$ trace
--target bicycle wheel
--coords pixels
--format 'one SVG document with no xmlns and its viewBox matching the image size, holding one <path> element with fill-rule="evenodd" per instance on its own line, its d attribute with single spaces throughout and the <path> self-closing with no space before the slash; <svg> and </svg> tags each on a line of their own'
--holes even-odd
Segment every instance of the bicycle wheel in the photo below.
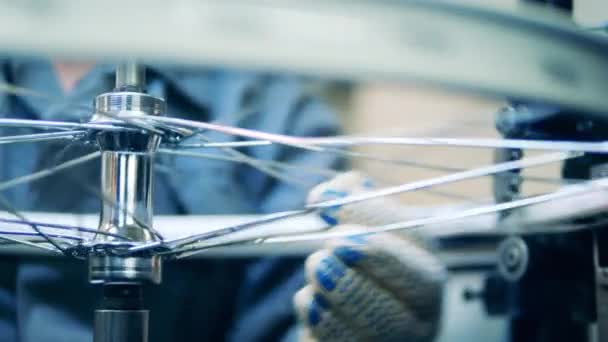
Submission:
<svg viewBox="0 0 608 342">
<path fill-rule="evenodd" d="M 84 122 L 46 121 L 9 118 L 0 119 L 0 126 L 41 130 L 45 132 L 0 136 L 0 144 L 59 141 L 67 143 L 54 166 L 0 183 L 2 191 L 61 172 L 102 156 L 102 189 L 83 188 L 99 197 L 103 204 L 100 226 L 29 220 L 4 199 L 1 204 L 14 218 L 1 218 L 6 228 L 0 234 L 6 248 L 19 244 L 45 252 L 90 260 L 92 282 L 118 284 L 160 281 L 160 260 L 168 258 L 180 259 L 227 246 L 243 246 L 255 251 L 269 245 L 273 246 L 392 231 L 435 230 L 438 236 L 461 235 L 507 236 L 578 231 L 598 226 L 574 220 L 591 217 L 603 211 L 607 182 L 604 178 L 589 181 L 564 179 L 532 175 L 512 175 L 523 169 L 573 160 L 590 153 L 603 154 L 607 148 L 604 141 L 574 141 L 575 136 L 561 139 L 422 137 L 385 134 L 319 137 L 302 137 L 259 131 L 218 123 L 184 119 L 165 112 L 163 100 L 144 93 L 141 64 L 125 62 L 117 72 L 117 91 L 99 96 L 91 118 Z M 226 65 L 248 68 L 290 71 L 319 77 L 360 82 L 376 80 L 420 81 L 507 98 L 546 102 L 581 112 L 580 121 L 603 120 L 608 107 L 602 97 L 608 89 L 608 44 L 601 38 L 586 33 L 553 16 L 532 12 L 533 17 L 441 2 L 354 2 L 347 7 L 340 1 L 301 4 L 266 1 L 255 4 L 236 2 L 186 2 L 169 10 L 160 3 L 150 7 L 134 2 L 126 5 L 141 10 L 140 25 L 127 35 L 116 33 L 130 17 L 127 10 L 112 16 L 117 23 L 102 31 L 94 21 L 82 26 L 81 17 L 69 15 L 87 6 L 102 11 L 113 3 L 75 3 L 54 2 L 45 10 L 44 31 L 35 30 L 42 24 L 32 9 L 16 5 L 0 13 L 0 20 L 10 23 L 0 35 L 0 47 L 9 52 L 105 57 L 138 56 L 144 61 Z M 279 181 L 302 185 L 299 173 L 311 173 L 329 178 L 342 170 L 297 168 L 281 160 L 259 160 L 241 152 L 239 148 L 263 148 L 275 145 L 400 167 L 413 167 L 441 175 L 305 205 L 295 210 L 277 212 L 221 227 L 170 237 L 152 224 L 151 190 L 155 155 L 171 155 L 243 163 Z M 315 217 L 331 209 L 423 190 L 467 204 L 465 209 L 434 208 L 421 218 L 394 214 L 369 229 L 334 231 L 318 221 L 287 230 L 265 225 L 305 217 Z M 364 146 L 427 149 L 535 150 L 544 152 L 527 158 L 508 158 L 499 162 L 471 168 L 395 158 L 357 148 Z M 435 188 L 454 183 L 510 174 L 514 180 L 552 185 L 554 191 L 494 202 Z M 542 116 L 522 105 L 499 113 L 517 124 Z M 6 83 L 1 89 L 16 95 L 53 99 L 47 95 Z M 62 162 L 66 151 L 76 146 L 92 147 L 99 150 Z M 241 139 L 237 141 L 213 141 L 206 136 L 207 131 Z M 97 32 L 96 40 L 81 39 L 88 35 L 75 27 Z M 159 18 L 169 19 L 169 25 L 158 27 Z M 451 232 L 432 227 L 450 224 Z M 125 39 L 138 41 L 136 47 L 126 43 Z M 238 23 L 243 26 L 228 28 L 226 23 Z M 505 219 L 496 220 L 504 212 L 510 213 Z M 574 207 L 572 203 L 585 203 L 586 207 Z M 183 32 L 204 32 L 203 36 Z"/>
</svg>

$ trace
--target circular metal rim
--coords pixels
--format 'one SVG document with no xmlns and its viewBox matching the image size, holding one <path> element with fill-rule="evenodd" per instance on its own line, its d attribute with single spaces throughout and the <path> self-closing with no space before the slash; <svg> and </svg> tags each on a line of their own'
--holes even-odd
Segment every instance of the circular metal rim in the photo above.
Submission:
<svg viewBox="0 0 608 342">
<path fill-rule="evenodd" d="M 47 2 L 44 10 L 34 11 L 26 6 L 5 4 L 0 16 L 5 28 L 0 34 L 0 49 L 9 52 L 76 57 L 119 58 L 127 55 L 141 57 L 150 62 L 158 61 L 202 65 L 213 65 L 266 70 L 286 71 L 349 80 L 372 80 L 423 81 L 495 95 L 537 99 L 596 113 L 608 113 L 608 102 L 603 100 L 608 88 L 608 43 L 604 40 L 582 32 L 565 20 L 533 10 L 529 16 L 475 6 L 439 1 L 349 1 L 348 6 L 342 1 L 311 1 L 305 2 L 265 0 L 251 1 L 185 1 L 178 4 L 158 2 L 153 6 L 140 0 L 119 3 L 126 10 L 113 14 L 114 25 L 107 25 L 107 18 L 69 15 L 112 8 L 118 0 L 98 2 L 68 2 L 55 0 Z M 137 8 L 138 18 L 136 27 L 129 14 L 131 6 Z"/>
</svg>

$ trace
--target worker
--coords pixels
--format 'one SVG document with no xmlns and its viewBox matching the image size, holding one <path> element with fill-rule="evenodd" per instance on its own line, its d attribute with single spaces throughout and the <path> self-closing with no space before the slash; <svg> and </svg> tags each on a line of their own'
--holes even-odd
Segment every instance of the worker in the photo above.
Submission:
<svg viewBox="0 0 608 342">
<path fill-rule="evenodd" d="M 227 341 L 388 340 L 428 341 L 436 335 L 444 272 L 423 240 L 376 235 L 334 242 L 306 259 L 281 257 L 184 260 L 166 265 L 162 284 L 146 290 L 146 304 L 151 310 L 150 341 Z M 147 65 L 147 92 L 167 100 L 168 115 L 201 121 L 211 121 L 268 132 L 304 136 L 322 136 L 338 134 L 338 120 L 324 102 L 306 93 L 299 79 L 273 74 L 161 65 Z M 361 191 L 361 184 L 370 185 L 362 176 L 350 175 L 316 186 L 323 178 L 297 173 L 301 181 L 294 184 L 276 179 L 248 165 L 221 161 L 159 155 L 155 186 L 154 214 L 244 214 L 265 213 L 302 208 L 310 190 L 309 201 L 317 201 L 332 195 Z M 99 288 L 88 285 L 86 263 L 67 259 L 2 257 L 0 263 L 0 341 L 91 341 L 92 312 L 101 297 Z M 30 96 L 0 93 L 0 115 L 4 117 L 48 120 L 81 121 L 90 118 L 92 98 L 113 88 L 114 65 L 69 61 L 52 61 L 40 58 L 3 58 L 0 63 L 0 81 L 30 90 Z M 100 199 L 87 189 L 99 187 L 99 163 L 91 162 L 2 193 L 17 210 L 71 213 L 99 213 Z M 75 145 L 66 150 L 65 143 L 46 142 L 6 145 L 0 148 L 0 179 L 5 180 L 31 173 L 85 153 L 90 147 Z M 296 166 L 339 168 L 342 164 L 335 156 L 273 145 L 240 150 L 253 158 L 284 161 Z M 332 209 L 323 216 L 337 225 L 353 223 L 366 225 L 374 222 L 351 220 L 346 207 Z M 209 132 L 206 137 L 213 141 L 232 141 L 235 137 Z M 2 135 L 30 132 L 22 129 L 2 129 Z M 286 174 L 297 177 L 295 171 Z"/>
</svg>

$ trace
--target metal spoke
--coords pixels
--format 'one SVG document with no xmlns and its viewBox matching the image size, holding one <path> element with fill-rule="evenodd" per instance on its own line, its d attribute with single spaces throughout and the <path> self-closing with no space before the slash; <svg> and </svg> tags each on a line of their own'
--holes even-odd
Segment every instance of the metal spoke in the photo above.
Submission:
<svg viewBox="0 0 608 342">
<path fill-rule="evenodd" d="M 166 240 L 163 242 L 154 242 L 142 245 L 132 247 L 128 250 L 131 252 L 137 252 L 163 246 L 166 247 L 178 247 L 214 238 L 247 230 L 258 225 L 269 223 L 284 219 L 291 218 L 307 214 L 313 212 L 313 210 L 297 210 L 293 211 L 278 212 L 271 214 L 233 226 L 226 227 L 184 238 L 170 240 Z"/>
<path fill-rule="evenodd" d="M 242 128 L 224 125 L 213 123 L 209 123 L 171 117 L 159 117 L 148 115 L 137 116 L 142 119 L 149 120 L 153 122 L 161 122 L 175 125 L 181 127 L 188 127 L 221 132 L 230 135 L 239 136 L 259 140 L 267 140 L 272 142 L 281 144 L 319 152 L 323 149 L 306 143 L 306 138 L 300 138 L 264 132 Z"/>
<path fill-rule="evenodd" d="M 273 217 L 273 221 L 307 213 L 314 212 L 327 208 L 335 206 L 351 204 L 385 196 L 428 188 L 437 185 L 469 179 L 489 175 L 498 172 L 502 172 L 518 168 L 535 166 L 576 157 L 582 155 L 579 153 L 555 153 L 532 158 L 525 159 L 488 166 L 463 172 L 416 182 L 408 183 L 394 187 L 383 188 L 378 190 L 347 196 L 343 198 L 310 204 L 303 210 L 293 212 L 279 213 L 280 215 Z M 182 239 L 183 242 L 178 242 L 179 245 L 169 244 L 169 246 L 175 247 L 184 246 L 188 244 L 196 243 L 213 238 L 252 228 L 260 224 L 267 223 L 263 218 L 246 223 L 248 224 L 242 228 L 237 226 L 224 228 L 220 230 L 190 238 Z M 238 227 L 236 231 L 231 229 Z"/>
<path fill-rule="evenodd" d="M 436 186 L 490 175 L 511 170 L 543 165 L 573 158 L 580 157 L 583 153 L 573 152 L 559 152 L 513 161 L 501 163 L 446 175 L 429 179 L 376 190 L 332 200 L 306 205 L 310 209 L 319 209 L 355 203 L 376 198 L 424 189 Z"/>
<path fill-rule="evenodd" d="M 180 126 L 200 128 L 237 136 L 263 141 L 269 141 L 275 143 L 319 151 L 323 151 L 322 146 L 337 146 L 384 145 L 409 145 L 455 147 L 498 148 L 512 148 L 546 150 L 572 151 L 602 153 L 608 152 L 608 142 L 547 141 L 508 139 L 468 138 L 419 138 L 397 137 L 358 137 L 342 136 L 321 138 L 313 137 L 298 137 L 264 132 L 231 126 L 169 117 L 158 117 L 146 115 L 141 117 L 147 120 L 164 122 Z"/>
<path fill-rule="evenodd" d="M 168 144 L 167 148 L 168 147 L 181 149 L 202 148 L 207 148 L 230 147 L 234 148 L 239 147 L 244 147 L 265 146 L 272 145 L 272 142 L 265 140 L 250 140 L 248 141 L 220 142 L 211 142 L 193 143 L 189 143 L 181 142 L 177 144 Z"/>
<path fill-rule="evenodd" d="M 267 140 L 249 140 L 251 141 L 216 143 L 184 144 L 170 144 L 163 149 L 158 150 L 162 153 L 221 160 L 232 161 L 240 161 L 236 158 L 233 158 L 200 152 L 180 151 L 172 150 L 168 148 L 201 148 L 226 147 L 244 147 L 265 146 L 273 143 Z M 344 157 L 360 159 L 417 168 L 448 172 L 459 172 L 467 169 L 462 168 L 439 165 L 417 162 L 409 160 L 384 158 L 367 153 L 346 150 L 335 148 L 336 149 L 325 148 L 323 152 L 333 153 Z M 526 180 L 542 183 L 558 184 L 578 182 L 581 180 L 553 179 L 549 179 L 541 177 L 529 176 L 520 176 Z M 263 162 L 267 164 L 283 168 L 300 168 L 300 166 L 296 167 L 287 163 L 283 163 L 272 161 L 266 161 L 258 160 L 258 162 Z M 312 170 L 309 172 L 322 174 L 330 176 L 339 173 L 338 171 L 326 169 L 326 172 L 319 169 L 319 173 Z"/>
<path fill-rule="evenodd" d="M 57 165 L 27 176 L 19 177 L 7 182 L 3 183 L 5 187 L 3 189 L 0 183 L 0 191 L 4 191 L 10 187 L 23 183 L 46 177 L 62 170 L 67 167 L 71 167 L 80 164 L 80 162 L 73 164 L 76 159 L 62 164 Z M 10 204 L 2 195 L 0 199 L 4 207 L 12 214 L 28 224 L 30 226 L 41 236 L 62 253 L 67 256 L 65 249 L 63 248 L 51 238 L 39 229 L 37 225 L 29 223 L 29 221 L 14 208 Z M 76 140 L 72 140 L 66 149 L 73 144 Z"/>
<path fill-rule="evenodd" d="M 0 182 L 0 192 L 16 186 L 22 184 L 38 180 L 52 175 L 62 171 L 69 168 L 79 165 L 92 160 L 100 156 L 102 154 L 99 152 L 94 152 L 84 156 L 70 160 L 54 166 L 44 169 L 28 175 L 20 176 L 4 182 Z"/>
<path fill-rule="evenodd" d="M 210 240 L 198 245 L 183 246 L 162 254 L 173 256 L 179 259 L 193 255 L 212 248 L 239 245 L 254 245 L 301 242 L 352 237 L 412 229 L 417 229 L 483 215 L 493 214 L 503 211 L 522 208 L 584 194 L 595 191 L 605 191 L 608 187 L 608 178 L 590 181 L 583 185 L 564 188 L 551 193 L 529 197 L 499 204 L 493 204 L 466 209 L 451 211 L 445 214 L 414 219 L 366 229 L 355 229 L 336 231 L 325 229 L 310 233 L 287 234 L 279 235 L 265 235 L 254 237 L 248 237 L 240 239 L 216 241 Z M 522 234 L 553 233 L 567 232 L 597 227 L 606 222 L 593 222 L 589 224 L 553 225 L 548 229 L 544 225 L 530 226 L 524 222 L 517 221 L 513 222 L 503 222 L 499 228 L 492 233 L 498 235 Z"/>
<path fill-rule="evenodd" d="M 516 146 L 521 148 L 576 151 L 596 152 L 601 150 L 608 151 L 608 143 L 555 142 L 551 141 L 512 140 L 504 139 L 475 139 L 439 138 L 429 142 L 429 138 L 410 138 L 416 141 L 423 142 L 428 145 L 441 145 L 439 140 L 445 140 L 449 142 L 457 142 L 462 143 L 457 147 L 481 147 L 486 144 L 488 148 L 512 148 Z M 450 172 L 459 172 L 467 169 L 462 168 L 431 164 L 408 160 L 384 158 L 367 153 L 336 148 L 320 147 L 325 145 L 336 146 L 342 146 L 355 144 L 359 145 L 362 141 L 354 141 L 350 144 L 346 144 L 340 139 L 345 137 L 335 137 L 336 141 L 330 140 L 334 138 L 301 138 L 278 135 L 272 135 L 276 136 L 306 140 L 299 143 L 291 141 L 285 145 L 300 148 L 311 149 L 310 143 L 316 147 L 315 151 L 331 153 L 350 158 L 354 158 L 391 164 L 437 171 Z M 219 147 L 223 144 L 243 147 L 263 146 L 278 142 L 271 139 L 268 140 L 251 140 L 240 142 L 235 142 L 208 144 L 193 144 L 184 146 L 199 147 Z M 552 179 L 535 176 L 519 176 L 523 179 L 534 182 L 550 184 L 577 183 L 580 180 L 558 179 Z M 172 151 L 166 148 L 160 151 L 166 153 L 179 154 L 212 159 L 220 159 L 224 158 L 198 152 L 194 152 Z M 256 131 L 237 128 L 239 133 L 245 130 L 244 136 L 251 137 Z M 380 139 L 390 139 L 386 142 L 373 140 L 374 144 L 389 143 L 391 139 L 411 139 L 409 138 L 376 138 Z M 179 147 L 182 145 L 178 144 L 167 147 Z M 169 122 L 172 118 L 161 118 L 160 120 L 168 119 Z M 227 131 L 223 129 L 218 131 L 226 133 Z M 181 122 L 190 120 L 177 119 Z M 279 144 L 286 144 L 282 139 Z M 352 139 L 368 139 L 356 137 Z M 209 124 L 215 127 L 217 124 Z M 198 122 L 192 120 L 193 124 Z M 200 124 L 206 127 L 205 123 Z M 221 126 L 227 128 L 230 126 Z"/>
<path fill-rule="evenodd" d="M 351 158 L 356 158 L 400 165 L 441 171 L 454 172 L 460 169 L 457 168 L 428 164 L 404 160 L 398 160 L 379 157 L 373 155 L 360 152 L 356 152 L 339 149 L 325 148 L 321 151 Z M 201 147 L 201 148 L 224 147 L 242 147 L 263 146 L 271 144 L 273 142 L 266 140 L 251 140 L 253 141 L 239 142 L 217 143 L 189 144 L 184 145 L 180 144 L 174 146 L 181 148 L 196 148 Z M 169 149 L 163 149 L 164 153 Z"/>
<path fill-rule="evenodd" d="M 318 138 L 296 137 L 262 132 L 241 128 L 174 118 L 158 118 L 151 116 L 145 117 L 165 122 L 172 122 L 178 125 L 189 125 L 203 129 L 214 130 L 228 134 L 255 139 L 247 143 L 254 144 L 257 140 L 261 145 L 270 142 L 320 152 L 332 153 L 347 157 L 363 159 L 431 170 L 450 172 L 458 172 L 466 169 L 404 160 L 397 160 L 379 157 L 361 152 L 349 151 L 337 148 L 329 148 L 325 146 L 350 146 L 364 144 L 393 144 L 404 143 L 408 141 L 416 142 L 418 145 L 433 146 L 472 147 L 497 148 L 516 148 L 546 150 L 561 150 L 579 152 L 593 152 L 597 153 L 608 152 L 608 142 L 542 141 L 503 139 L 479 139 L 469 138 L 465 139 L 451 138 L 393 138 L 345 137 Z M 535 182 L 555 184 L 579 182 L 576 180 L 555 180 L 531 176 L 520 176 L 524 179 Z M 407 141 L 398 141 L 403 139 Z"/>
<path fill-rule="evenodd" d="M 338 175 L 341 171 L 325 168 L 319 168 L 309 167 L 305 165 L 297 165 L 297 166 L 287 163 L 268 160 L 263 160 L 257 159 L 256 163 L 262 163 L 272 167 L 286 170 L 291 169 L 298 171 L 302 171 L 331 178 Z M 198 158 L 217 160 L 222 160 L 232 162 L 242 163 L 242 160 L 232 157 L 200 152 L 180 151 L 175 151 L 167 149 L 161 149 L 157 152 L 166 154 L 175 155 L 188 156 Z M 446 191 L 426 189 L 424 191 L 432 195 L 443 197 L 469 201 L 474 203 L 479 201 L 472 198 L 455 193 Z M 161 171 L 168 173 L 172 172 L 172 170 L 165 166 L 158 165 L 161 169 Z M 461 171 L 465 169 L 455 169 Z M 562 184 L 559 182 L 555 184 Z"/>
<path fill-rule="evenodd" d="M 23 240 L 25 241 L 34 244 L 41 244 L 48 245 L 48 242 L 44 239 L 40 238 L 36 239 L 34 238 L 30 238 L 32 239 Z M 0 247 L 13 245 L 17 245 L 20 243 L 16 242 L 7 240 L 1 240 L 0 238 Z M 36 234 L 34 233 L 27 233 L 30 234 Z"/>
<path fill-rule="evenodd" d="M 276 213 L 268 216 L 239 225 L 224 228 L 192 237 L 165 242 L 164 246 L 177 247 L 199 242 L 210 239 L 246 230 L 261 224 L 267 223 L 313 212 L 335 206 L 346 205 L 381 197 L 424 189 L 439 185 L 490 175 L 501 172 L 522 168 L 537 166 L 564 160 L 581 156 L 583 154 L 571 152 L 572 153 L 556 153 L 497 164 L 448 175 L 411 183 L 406 183 L 398 186 L 385 188 L 344 197 L 338 199 L 315 203 L 307 205 L 305 209 L 300 210 Z M 133 251 L 161 246 L 160 242 L 141 246 L 133 247 Z"/>
<path fill-rule="evenodd" d="M 17 86 L 13 84 L 2 82 L 0 82 L 0 92 L 1 92 L 13 95 L 22 96 L 30 96 L 44 98 L 52 100 L 52 97 L 48 95 L 28 88 L 22 87 Z"/>
<path fill-rule="evenodd" d="M 183 140 L 176 143 L 166 144 L 166 147 L 179 149 L 198 148 L 228 147 L 248 147 L 265 146 L 273 144 L 273 142 L 269 140 L 250 140 L 227 142 L 208 143 L 202 142 L 194 143 L 188 142 L 200 132 L 192 132 L 192 136 L 188 137 L 187 140 Z M 425 130 L 425 135 L 432 134 L 441 134 L 453 130 L 455 125 L 463 127 L 479 127 L 479 120 L 471 120 L 467 121 L 451 122 L 448 124 L 444 124 L 438 129 L 434 129 L 430 131 Z M 484 113 L 487 117 L 492 115 Z M 220 124 L 217 122 L 212 122 L 215 124 Z M 395 129 L 390 130 L 394 133 Z M 476 116 L 479 116 L 477 112 Z"/>
<path fill-rule="evenodd" d="M 345 157 L 354 158 L 383 163 L 387 163 L 389 164 L 435 171 L 450 172 L 461 172 L 467 170 L 466 168 L 446 166 L 426 163 L 417 162 L 409 160 L 399 159 L 394 159 L 379 157 L 368 153 L 356 152 L 336 148 L 334 149 L 325 149 L 325 152 L 334 153 Z M 543 177 L 523 175 L 519 175 L 524 180 L 539 183 L 560 185 L 565 183 L 568 184 L 578 183 L 582 180 L 564 178 L 560 179 L 552 179 Z"/>
<path fill-rule="evenodd" d="M 466 168 L 454 167 L 438 165 L 416 162 L 408 160 L 384 158 L 370 154 L 339 149 L 326 149 L 324 152 L 334 153 L 344 157 L 355 158 L 408 167 L 447 172 L 460 172 L 466 170 Z M 269 160 L 263 160 L 257 159 L 256 162 L 265 164 L 276 168 L 285 169 L 292 169 L 298 171 L 303 171 L 328 177 L 336 176 L 341 171 L 325 168 L 316 168 L 303 165 L 292 165 L 288 163 Z M 241 159 L 228 156 L 201 152 L 173 150 L 166 148 L 162 148 L 157 151 L 163 154 L 168 154 L 215 160 L 220 160 L 243 163 Z M 570 184 L 580 183 L 582 180 L 572 179 L 556 179 L 534 176 L 520 175 L 521 178 L 527 181 L 548 184 L 560 185 L 565 183 Z M 455 198 L 460 197 L 458 194 L 452 194 L 444 192 L 446 196 Z"/>
<path fill-rule="evenodd" d="M 584 185 L 561 190 L 550 193 L 502 203 L 478 207 L 454 212 L 444 215 L 440 215 L 390 224 L 378 227 L 374 227 L 372 230 L 358 229 L 347 231 L 338 231 L 318 233 L 302 234 L 297 236 L 265 238 L 258 241 L 268 243 L 306 241 L 312 240 L 340 238 L 357 235 L 364 235 L 408 229 L 412 229 L 440 223 L 444 223 L 469 217 L 482 215 L 520 208 L 582 194 L 591 191 L 608 188 L 608 179 L 598 179 L 600 180 L 590 181 Z M 503 234 L 525 233 L 532 233 L 537 232 L 533 229 L 521 229 L 521 222 L 501 227 Z"/>
<path fill-rule="evenodd" d="M 259 163 L 257 159 L 251 157 L 246 154 L 235 149 L 231 147 L 220 147 L 220 149 L 229 155 L 240 160 L 244 163 L 265 174 L 271 177 L 291 185 L 306 188 L 311 185 L 303 181 L 293 177 L 289 177 L 269 167 L 262 163 Z M 212 141 L 204 135 L 200 134 L 198 135 L 204 140 L 211 143 Z"/>
<path fill-rule="evenodd" d="M 206 158 L 206 156 L 198 155 L 194 155 L 191 153 L 181 153 L 181 151 L 174 151 L 162 149 L 157 152 L 172 155 L 198 157 L 198 158 L 222 160 L 246 164 L 261 172 L 290 185 L 302 188 L 307 188 L 312 185 L 314 185 L 294 177 L 289 177 L 274 169 L 272 163 L 267 163 L 264 161 L 253 158 L 243 154 L 228 152 L 232 156 L 224 158 L 222 156 L 218 156 L 218 158 Z M 238 152 L 237 150 L 232 152 Z"/>
<path fill-rule="evenodd" d="M 122 122 L 126 124 L 153 134 L 164 135 L 165 132 L 156 128 L 156 126 L 150 124 L 144 121 L 140 120 L 136 117 L 135 118 L 131 117 L 126 117 L 122 115 L 117 115 L 113 113 L 107 112 L 99 112 L 99 111 L 95 114 L 101 114 L 102 116 L 106 116 L 111 120 Z M 101 124 L 107 124 L 107 121 L 100 121 Z M 170 129 L 178 132 L 180 131 L 177 129 Z"/>
<path fill-rule="evenodd" d="M 79 241 L 83 241 L 86 240 L 82 237 L 70 235 L 58 234 L 50 233 L 46 233 L 46 235 L 53 238 Z M 26 236 L 39 236 L 41 235 L 35 232 L 24 232 L 12 231 L 0 230 L 0 235 L 5 235 Z M 47 240 L 43 240 L 43 241 L 48 242 Z"/>
<path fill-rule="evenodd" d="M 323 151 L 324 152 L 335 154 L 346 157 L 386 163 L 403 166 L 423 169 L 430 170 L 448 172 L 457 172 L 465 169 L 446 166 L 429 164 L 427 163 L 416 162 L 408 160 L 398 159 L 394 159 L 379 157 L 371 154 L 360 152 L 351 151 L 335 148 L 324 148 Z"/>
<path fill-rule="evenodd" d="M 132 128 L 111 124 L 113 123 L 81 123 L 62 121 L 35 120 L 12 118 L 0 118 L 0 127 L 14 127 L 25 128 L 44 129 L 51 130 L 49 129 L 63 130 L 86 129 L 91 129 L 109 131 L 132 131 Z"/>
<path fill-rule="evenodd" d="M 0 144 L 8 144 L 15 143 L 32 142 L 47 141 L 69 139 L 74 139 L 82 136 L 88 133 L 85 131 L 79 130 L 77 131 L 67 131 L 48 133 L 26 134 L 0 137 Z"/>
<path fill-rule="evenodd" d="M 29 222 L 17 209 L 13 207 L 10 203 L 4 196 L 0 195 L 0 204 L 10 213 L 16 217 L 27 223 L 34 231 L 47 241 L 58 250 L 65 255 L 67 255 L 65 249 L 48 235 L 40 230 L 38 226 Z"/>
<path fill-rule="evenodd" d="M 373 145 L 393 145 L 459 147 L 484 148 L 517 148 L 522 149 L 545 150 L 572 151 L 602 153 L 608 152 L 608 142 L 551 141 L 530 140 L 516 139 L 500 139 L 478 138 L 447 138 L 431 137 L 427 138 L 405 137 L 346 137 L 312 138 L 305 138 L 309 144 L 317 146 L 350 146 Z"/>
<path fill-rule="evenodd" d="M 130 241 L 130 239 L 122 235 L 113 233 L 105 232 L 101 232 L 96 229 L 77 226 L 58 224 L 42 222 L 34 221 L 25 221 L 21 220 L 13 219 L 0 218 L 0 223 L 27 225 L 34 224 L 39 227 L 43 227 L 47 228 L 65 230 L 70 230 L 87 233 L 105 235 L 110 237 L 114 237 L 126 241 Z"/>
<path fill-rule="evenodd" d="M 254 159 L 256 163 L 284 170 L 304 171 L 310 173 L 330 177 L 336 176 L 340 172 L 332 169 L 311 167 L 304 165 L 293 165 L 288 163 L 271 160 Z M 241 158 L 230 156 L 200 152 L 186 151 L 177 151 L 169 149 L 161 149 L 156 152 L 163 154 L 185 156 L 204 159 L 228 161 L 228 162 L 245 163 Z M 164 167 L 168 167 L 165 164 Z"/>
<path fill-rule="evenodd" d="M 59 103 L 65 101 L 65 99 L 49 94 L 24 87 L 21 87 L 14 84 L 4 82 L 0 82 L 0 92 L 23 97 L 34 97 L 38 98 L 43 99 L 50 103 Z M 77 108 L 84 109 L 92 111 L 93 107 L 90 105 L 82 104 L 84 103 L 68 102 L 68 108 Z"/>
<path fill-rule="evenodd" d="M 12 243 L 24 245 L 36 248 L 45 250 L 46 251 L 50 251 L 56 253 L 62 254 L 64 253 L 60 251 L 53 247 L 48 247 L 41 244 L 32 242 L 25 240 L 16 239 L 4 236 L 0 236 L 0 240 L 2 240 L 7 241 Z"/>
<path fill-rule="evenodd" d="M 213 241 L 204 242 L 198 245 L 179 248 L 171 250 L 158 253 L 160 255 L 177 259 L 181 259 L 189 257 L 203 252 L 207 250 L 222 247 L 238 246 L 260 244 L 259 241 L 264 238 L 257 237 L 255 238 L 248 238 L 217 242 Z"/>
</svg>

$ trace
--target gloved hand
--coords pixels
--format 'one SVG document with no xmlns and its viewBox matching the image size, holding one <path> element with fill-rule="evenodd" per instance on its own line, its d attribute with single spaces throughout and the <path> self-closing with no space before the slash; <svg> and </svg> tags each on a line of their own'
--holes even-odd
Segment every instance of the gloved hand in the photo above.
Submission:
<svg viewBox="0 0 608 342">
<path fill-rule="evenodd" d="M 309 283 L 294 296 L 295 310 L 304 326 L 301 341 L 431 341 L 438 331 L 445 271 L 441 264 L 429 250 L 421 236 L 405 236 L 393 234 L 374 234 L 329 242 L 326 248 L 309 256 L 306 262 L 306 276 Z M 380 199 L 324 211 L 322 217 L 330 223 L 340 225 L 333 229 L 353 229 L 352 224 L 367 226 L 386 224 L 405 219 L 401 207 L 394 200 Z M 323 201 L 367 190 L 373 187 L 369 180 L 357 173 L 346 173 L 316 187 L 309 196 L 309 202 Z"/>
</svg>

